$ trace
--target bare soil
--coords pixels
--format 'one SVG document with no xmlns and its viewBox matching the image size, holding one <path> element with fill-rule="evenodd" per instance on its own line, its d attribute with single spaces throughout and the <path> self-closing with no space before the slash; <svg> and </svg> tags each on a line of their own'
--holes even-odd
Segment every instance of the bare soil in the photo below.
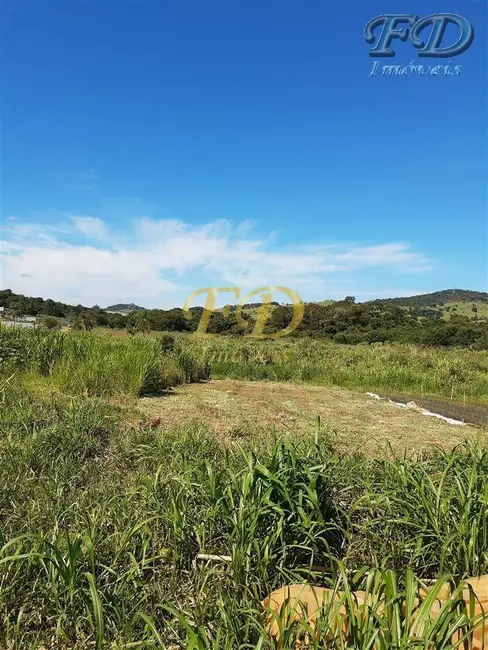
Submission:
<svg viewBox="0 0 488 650">
<path fill-rule="evenodd" d="M 419 406 L 444 416 L 462 421 L 466 423 L 488 428 L 488 404 L 472 404 L 449 400 L 445 398 L 439 398 L 427 397 L 423 398 L 409 395 L 388 395 L 389 398 L 395 401 L 406 403 L 412 400 Z"/>
</svg>

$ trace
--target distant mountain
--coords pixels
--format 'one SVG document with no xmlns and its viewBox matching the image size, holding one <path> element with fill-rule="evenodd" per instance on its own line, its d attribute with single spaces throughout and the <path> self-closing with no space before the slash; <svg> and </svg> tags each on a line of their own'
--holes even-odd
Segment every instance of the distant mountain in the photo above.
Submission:
<svg viewBox="0 0 488 650">
<path fill-rule="evenodd" d="M 382 302 L 386 302 L 400 306 L 417 307 L 432 307 L 444 303 L 475 302 L 488 302 L 488 293 L 462 289 L 449 289 L 440 291 L 408 297 L 402 297 L 383 299 Z"/>
<path fill-rule="evenodd" d="M 112 305 L 105 308 L 105 311 L 112 313 L 119 313 L 123 314 L 128 313 L 135 311 L 143 311 L 146 309 L 133 303 L 127 304 L 120 303 L 118 304 Z"/>
</svg>

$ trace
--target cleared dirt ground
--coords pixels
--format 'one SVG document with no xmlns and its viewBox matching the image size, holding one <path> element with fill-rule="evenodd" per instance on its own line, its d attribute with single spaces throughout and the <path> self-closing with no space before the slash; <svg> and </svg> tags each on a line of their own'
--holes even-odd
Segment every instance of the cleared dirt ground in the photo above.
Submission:
<svg viewBox="0 0 488 650">
<path fill-rule="evenodd" d="M 180 387 L 162 397 L 140 399 L 138 404 L 145 419 L 156 421 L 158 426 L 175 428 L 192 424 L 204 426 L 226 439 L 235 439 L 263 433 L 274 433 L 277 437 L 285 435 L 310 435 L 316 428 L 320 416 L 321 435 L 328 435 L 335 444 L 347 451 L 360 451 L 369 455 L 382 455 L 389 444 L 396 453 L 420 450 L 432 445 L 452 447 L 466 439 L 487 439 L 486 430 L 470 426 L 456 426 L 385 402 L 372 399 L 361 393 L 344 389 L 285 383 L 220 380 Z"/>
</svg>

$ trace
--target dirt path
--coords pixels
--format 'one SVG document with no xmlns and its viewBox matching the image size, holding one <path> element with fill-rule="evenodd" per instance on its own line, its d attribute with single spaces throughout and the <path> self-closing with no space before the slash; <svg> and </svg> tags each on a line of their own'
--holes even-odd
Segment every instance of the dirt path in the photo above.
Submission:
<svg viewBox="0 0 488 650">
<path fill-rule="evenodd" d="M 423 398 L 416 396 L 401 395 L 399 396 L 393 394 L 386 396 L 394 401 L 406 403 L 412 400 L 419 406 L 444 416 L 482 427 L 488 428 L 488 404 L 465 404 L 447 399 L 427 397 Z"/>
<path fill-rule="evenodd" d="M 317 425 L 317 417 L 320 416 L 322 435 L 327 434 L 340 447 L 350 451 L 361 451 L 369 455 L 376 455 L 383 452 L 389 442 L 396 453 L 421 449 L 431 445 L 451 447 L 466 439 L 487 438 L 486 432 L 471 426 L 455 426 L 385 402 L 373 400 L 364 394 L 340 388 L 321 387 L 289 383 L 224 380 L 178 387 L 165 397 L 144 398 L 139 401 L 139 407 L 147 419 L 160 419 L 161 425 L 175 428 L 191 424 L 203 425 L 224 438 L 233 439 L 259 434 L 274 435 L 312 435 Z"/>
</svg>

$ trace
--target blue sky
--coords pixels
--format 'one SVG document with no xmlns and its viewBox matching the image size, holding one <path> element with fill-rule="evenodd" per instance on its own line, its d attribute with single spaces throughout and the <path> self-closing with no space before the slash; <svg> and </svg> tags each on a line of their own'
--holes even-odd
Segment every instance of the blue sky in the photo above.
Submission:
<svg viewBox="0 0 488 650">
<path fill-rule="evenodd" d="M 3 107 L 2 285 L 18 292 L 91 305 L 131 301 L 151 307 L 181 305 L 186 295 L 203 286 L 242 286 L 247 290 L 266 285 L 286 285 L 310 300 L 356 295 L 359 300 L 455 287 L 487 290 L 487 2 L 474 1 L 248 2 L 44 1 L 3 2 Z M 459 13 L 471 22 L 476 34 L 470 49 L 450 61 L 462 66 L 460 76 L 389 77 L 369 75 L 373 60 L 363 36 L 365 23 L 382 13 L 412 13 L 420 16 L 442 12 Z M 450 59 L 421 59 L 410 42 L 393 41 L 396 56 L 380 64 L 448 64 Z"/>
</svg>

